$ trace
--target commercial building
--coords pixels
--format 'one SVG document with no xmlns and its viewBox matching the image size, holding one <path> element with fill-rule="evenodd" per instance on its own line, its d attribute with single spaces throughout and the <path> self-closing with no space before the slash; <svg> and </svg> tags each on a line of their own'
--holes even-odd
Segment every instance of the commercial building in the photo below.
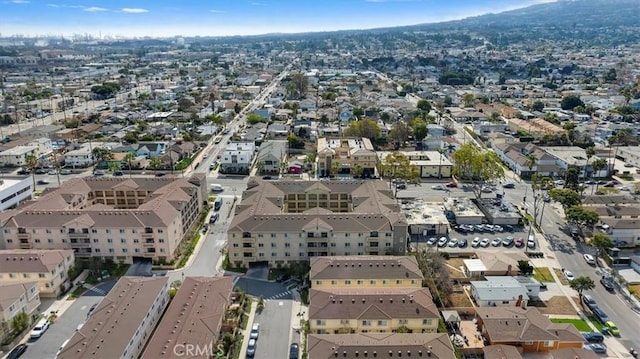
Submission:
<svg viewBox="0 0 640 359">
<path fill-rule="evenodd" d="M 122 277 L 94 310 L 86 322 L 69 340 L 57 357 L 59 359 L 106 358 L 138 358 L 166 307 L 169 301 L 167 277 Z"/>
<path fill-rule="evenodd" d="M 0 283 L 27 283 L 36 282 L 40 296 L 45 297 L 56 297 L 70 285 L 68 275 L 68 270 L 75 265 L 75 258 L 72 250 L 0 250 Z"/>
<path fill-rule="evenodd" d="M 0 311 L 2 314 L 1 319 L 4 323 L 11 324 L 14 317 L 20 313 L 25 313 L 30 316 L 38 314 L 38 308 L 41 304 L 38 289 L 38 285 L 35 281 L 19 283 L 8 283 L 4 281 L 0 281 Z M 3 332 L 4 328 L 0 328 L 0 338 L 7 332 Z"/>
<path fill-rule="evenodd" d="M 233 277 L 187 277 L 183 282 L 142 354 L 142 358 L 156 359 L 161 358 L 211 358 L 217 351 L 216 346 L 224 317 L 229 305 L 233 288 Z"/>
<path fill-rule="evenodd" d="M 326 177 L 333 174 L 347 174 L 363 176 L 374 176 L 377 162 L 377 157 L 373 146 L 371 142 L 368 138 L 328 138 L 322 137 L 317 140 L 317 172 L 320 177 Z"/>
<path fill-rule="evenodd" d="M 11 249 L 73 249 L 76 258 L 100 257 L 123 263 L 131 263 L 134 258 L 146 258 L 155 262 L 168 262 L 172 260 L 183 238 L 196 223 L 207 198 L 206 178 L 204 174 L 195 174 L 190 178 L 77 178 L 66 181 L 61 187 L 47 192 L 36 201 L 26 203 L 17 209 L 3 213 L 1 217 L 0 247 Z"/>
<path fill-rule="evenodd" d="M 24 201 L 31 199 L 33 194 L 33 180 L 31 177 L 27 177 L 21 180 L 5 179 L 0 180 L 0 211 L 15 207 Z"/>
<path fill-rule="evenodd" d="M 228 230 L 229 261 L 235 266 L 247 267 L 250 263 L 265 262 L 272 266 L 286 265 L 319 256 L 405 254 L 407 245 L 408 227 L 406 220 L 386 183 L 382 181 L 268 181 L 252 178 L 248 183 L 241 201 L 236 207 L 236 213 Z"/>
<path fill-rule="evenodd" d="M 420 178 L 450 178 L 452 174 L 452 163 L 445 154 L 441 154 L 437 151 L 399 151 L 409 159 L 411 165 L 415 165 L 418 169 Z M 380 162 L 384 162 L 386 157 L 393 152 L 378 152 L 378 158 Z M 393 176 L 393 174 L 385 173 L 382 176 Z"/>
</svg>

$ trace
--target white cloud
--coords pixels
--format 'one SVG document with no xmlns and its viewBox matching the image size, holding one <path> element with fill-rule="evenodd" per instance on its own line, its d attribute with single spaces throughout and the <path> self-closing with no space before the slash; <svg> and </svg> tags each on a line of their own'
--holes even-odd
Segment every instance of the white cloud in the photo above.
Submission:
<svg viewBox="0 0 640 359">
<path fill-rule="evenodd" d="M 265 3 L 257 2 L 252 2 L 251 5 L 254 6 L 266 6 L 266 4 Z"/>
<path fill-rule="evenodd" d="M 148 13 L 149 11 L 149 10 L 141 8 L 122 8 L 121 11 L 127 13 Z"/>
<path fill-rule="evenodd" d="M 27 4 L 31 2 L 28 0 L 12 0 L 12 3 L 17 4 Z"/>
<path fill-rule="evenodd" d="M 212 9 L 208 11 L 211 13 L 226 13 L 226 11 L 222 10 L 221 10 Z"/>
<path fill-rule="evenodd" d="M 61 7 L 60 5 L 51 3 L 46 5 L 49 7 L 57 8 Z"/>
<path fill-rule="evenodd" d="M 88 12 L 102 12 L 107 11 L 109 10 L 105 8 L 92 6 L 93 7 L 87 7 L 83 8 L 83 11 Z"/>
</svg>

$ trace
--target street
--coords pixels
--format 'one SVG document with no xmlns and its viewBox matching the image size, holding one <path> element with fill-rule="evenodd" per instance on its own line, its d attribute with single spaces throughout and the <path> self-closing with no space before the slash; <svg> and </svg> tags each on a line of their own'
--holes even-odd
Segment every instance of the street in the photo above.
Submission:
<svg viewBox="0 0 640 359">
<path fill-rule="evenodd" d="M 265 306 L 261 314 L 256 314 L 255 323 L 261 323 L 260 335 L 258 340 L 255 358 L 260 359 L 288 358 L 290 336 L 288 334 L 291 330 L 292 300 L 280 300 L 276 301 L 268 301 Z"/>
</svg>

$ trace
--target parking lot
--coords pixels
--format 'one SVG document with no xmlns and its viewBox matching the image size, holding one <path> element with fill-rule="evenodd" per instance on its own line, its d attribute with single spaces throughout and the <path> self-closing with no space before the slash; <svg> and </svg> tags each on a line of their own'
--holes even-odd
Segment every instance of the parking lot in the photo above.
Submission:
<svg viewBox="0 0 640 359">
<path fill-rule="evenodd" d="M 79 325 L 83 324 L 87 317 L 87 312 L 92 305 L 99 302 L 104 297 L 95 295 L 93 296 L 84 296 L 77 298 L 74 302 L 49 328 L 38 340 L 29 340 L 28 344 L 28 348 L 22 358 L 27 359 L 31 359 L 54 358 L 61 345 L 68 339 L 72 337 Z"/>
</svg>

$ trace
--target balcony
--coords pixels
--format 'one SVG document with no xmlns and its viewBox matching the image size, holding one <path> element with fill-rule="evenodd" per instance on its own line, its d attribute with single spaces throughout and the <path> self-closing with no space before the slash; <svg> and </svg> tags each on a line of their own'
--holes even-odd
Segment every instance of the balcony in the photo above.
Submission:
<svg viewBox="0 0 640 359">
<path fill-rule="evenodd" d="M 86 232 L 69 232 L 68 234 L 69 238 L 87 238 L 89 237 L 89 233 L 88 231 Z"/>
<path fill-rule="evenodd" d="M 91 246 L 91 243 L 88 238 L 85 240 L 79 240 L 75 238 L 69 240 L 72 248 L 87 248 Z"/>
<path fill-rule="evenodd" d="M 32 244 L 28 242 L 21 242 L 20 245 L 20 249 L 32 249 L 34 248 L 33 244 Z"/>
<path fill-rule="evenodd" d="M 256 242 L 256 238 L 250 237 L 243 237 L 242 240 L 243 245 L 245 243 L 255 244 L 254 243 Z"/>
<path fill-rule="evenodd" d="M 155 257 L 156 253 L 151 253 L 145 252 L 144 254 L 143 252 L 143 257 L 150 258 L 151 258 Z"/>
<path fill-rule="evenodd" d="M 26 233 L 18 233 L 17 236 L 18 239 L 30 239 L 30 234 Z"/>
<path fill-rule="evenodd" d="M 142 242 L 142 246 L 145 247 L 155 247 L 155 242 L 153 241 L 144 241 L 146 242 Z"/>
</svg>

